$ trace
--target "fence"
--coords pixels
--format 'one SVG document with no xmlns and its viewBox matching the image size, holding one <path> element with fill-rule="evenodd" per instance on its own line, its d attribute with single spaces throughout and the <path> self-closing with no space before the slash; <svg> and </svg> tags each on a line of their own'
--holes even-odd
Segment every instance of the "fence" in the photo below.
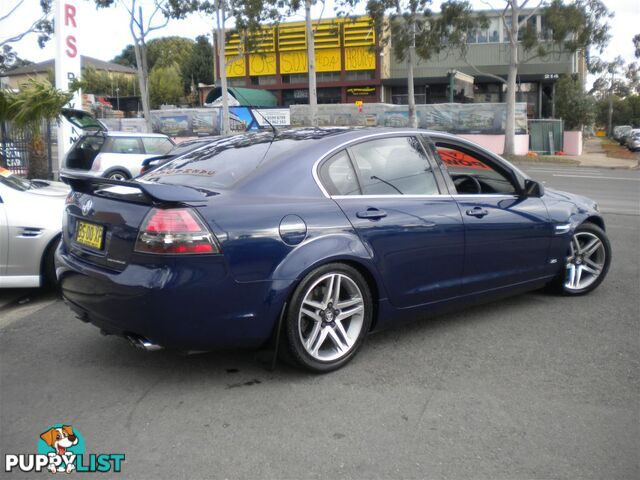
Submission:
<svg viewBox="0 0 640 480">
<path fill-rule="evenodd" d="M 530 119 L 528 122 L 530 137 L 530 151 L 542 154 L 554 154 L 559 151 L 563 151 L 563 120 L 559 119 Z"/>
<path fill-rule="evenodd" d="M 31 153 L 29 147 L 32 141 L 33 133 L 30 128 L 20 128 L 9 122 L 0 122 L 0 166 L 5 167 L 13 173 L 22 176 L 27 176 L 30 171 L 30 160 Z M 57 152 L 57 126 L 43 120 L 40 131 L 44 141 L 44 153 L 46 157 L 47 173 L 51 178 L 53 161 Z M 39 172 L 40 176 L 46 172 Z"/>
</svg>

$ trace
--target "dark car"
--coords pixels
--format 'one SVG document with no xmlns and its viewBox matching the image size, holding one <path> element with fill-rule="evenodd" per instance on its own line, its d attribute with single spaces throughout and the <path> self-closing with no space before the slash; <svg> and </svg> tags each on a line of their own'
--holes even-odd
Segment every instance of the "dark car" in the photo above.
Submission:
<svg viewBox="0 0 640 480">
<path fill-rule="evenodd" d="M 191 152 L 206 145 L 211 143 L 211 142 L 219 137 L 216 136 L 209 136 L 185 141 L 176 145 L 166 154 L 145 159 L 142 163 L 142 166 L 140 171 L 140 175 L 143 175 L 173 159 Z"/>
<path fill-rule="evenodd" d="M 68 178 L 74 191 L 68 198 L 62 244 L 57 253 L 57 270 L 65 299 L 81 318 L 99 327 L 104 333 L 124 336 L 150 349 L 160 346 L 189 350 L 206 350 L 218 347 L 257 347 L 274 338 L 277 330 L 290 358 L 312 371 L 328 371 L 342 366 L 356 354 L 369 331 L 382 329 L 414 317 L 547 286 L 567 295 L 587 294 L 603 281 L 611 260 L 611 250 L 596 203 L 586 198 L 546 188 L 498 156 L 454 135 L 419 130 L 326 128 L 224 136 L 204 147 L 171 161 L 134 182 L 116 182 L 103 179 Z"/>
</svg>

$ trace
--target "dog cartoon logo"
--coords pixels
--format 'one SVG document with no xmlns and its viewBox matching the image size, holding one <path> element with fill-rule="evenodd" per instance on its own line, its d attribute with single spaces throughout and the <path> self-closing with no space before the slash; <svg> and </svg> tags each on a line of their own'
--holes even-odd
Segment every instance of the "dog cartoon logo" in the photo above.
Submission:
<svg viewBox="0 0 640 480">
<path fill-rule="evenodd" d="M 78 445 L 80 440 L 74 431 L 72 426 L 68 425 L 61 425 L 59 426 L 53 426 L 49 429 L 41 434 L 40 438 L 46 445 L 54 450 L 54 452 L 46 452 L 49 456 L 56 455 L 60 457 L 68 457 L 67 450 Z M 53 463 L 49 464 L 48 468 L 51 473 L 56 473 L 59 471 L 70 473 L 75 470 L 75 464 L 69 461 L 66 466 L 61 469 Z M 69 454 L 74 453 L 69 450 Z"/>
</svg>

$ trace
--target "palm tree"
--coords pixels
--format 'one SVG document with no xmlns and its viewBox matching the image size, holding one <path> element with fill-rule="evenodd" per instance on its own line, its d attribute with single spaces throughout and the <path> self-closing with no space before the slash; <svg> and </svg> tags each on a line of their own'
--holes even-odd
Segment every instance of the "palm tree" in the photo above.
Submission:
<svg viewBox="0 0 640 480">
<path fill-rule="evenodd" d="M 16 127 L 23 128 L 29 135 L 29 156 L 28 177 L 33 178 L 46 178 L 49 174 L 47 160 L 46 143 L 42 133 L 43 123 L 57 120 L 63 107 L 72 99 L 72 93 L 59 90 L 52 86 L 51 82 L 43 81 L 29 80 L 26 84 L 22 85 L 18 93 L 4 92 L 0 97 L 0 120 L 10 120 Z"/>
</svg>

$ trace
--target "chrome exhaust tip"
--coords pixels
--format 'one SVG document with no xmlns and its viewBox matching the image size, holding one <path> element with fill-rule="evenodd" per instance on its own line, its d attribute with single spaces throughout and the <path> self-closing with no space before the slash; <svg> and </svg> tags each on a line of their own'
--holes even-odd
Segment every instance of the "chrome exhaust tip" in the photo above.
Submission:
<svg viewBox="0 0 640 480">
<path fill-rule="evenodd" d="M 153 343 L 147 339 L 141 337 L 131 336 L 126 336 L 127 340 L 129 341 L 131 345 L 138 349 L 146 351 L 155 351 L 160 350 L 164 347 Z"/>
</svg>

